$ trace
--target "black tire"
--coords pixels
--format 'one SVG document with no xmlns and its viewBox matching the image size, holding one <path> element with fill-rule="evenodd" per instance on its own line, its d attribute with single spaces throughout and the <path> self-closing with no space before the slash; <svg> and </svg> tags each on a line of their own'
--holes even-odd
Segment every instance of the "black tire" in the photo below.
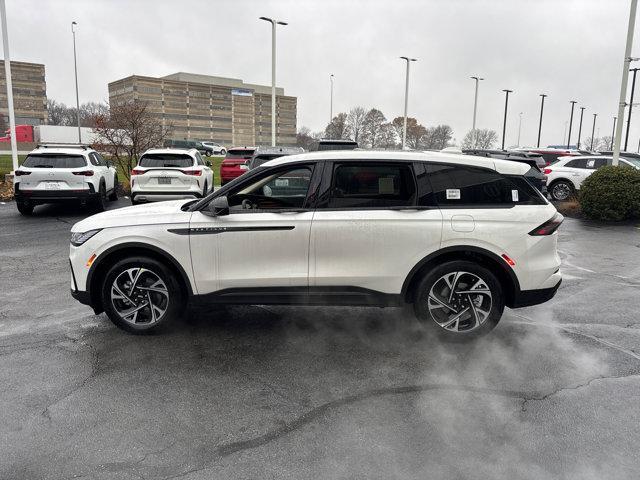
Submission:
<svg viewBox="0 0 640 480">
<path fill-rule="evenodd" d="M 225 149 L 221 149 L 220 154 L 221 156 L 225 156 L 227 152 L 226 151 Z"/>
<path fill-rule="evenodd" d="M 146 334 L 158 332 L 180 317 L 184 310 L 184 300 L 181 287 L 175 273 L 163 263 L 153 258 L 141 256 L 136 256 L 120 260 L 109 269 L 101 287 L 102 305 L 108 317 L 118 328 L 134 334 Z M 117 279 L 119 287 L 123 287 L 122 278 L 129 278 L 126 270 L 140 268 L 144 269 L 144 274 L 140 274 L 140 282 L 153 282 L 155 277 L 159 278 L 166 287 L 166 303 L 164 303 L 165 296 L 161 293 L 134 289 L 133 293 L 124 292 L 141 307 L 139 319 L 129 316 L 128 320 L 117 310 L 126 306 L 126 302 L 116 299 L 112 299 L 112 287 Z M 147 292 L 152 296 L 153 302 L 157 302 L 160 309 L 164 309 L 162 314 L 155 321 L 151 321 L 152 312 L 150 308 L 146 308 L 142 305 L 149 302 L 144 298 Z M 151 283 L 146 286 L 159 285 Z"/>
<path fill-rule="evenodd" d="M 468 261 L 457 260 L 443 263 L 426 274 L 419 284 L 415 293 L 415 299 L 414 310 L 417 318 L 428 331 L 443 340 L 456 342 L 472 340 L 488 333 L 497 325 L 501 318 L 505 304 L 503 289 L 499 281 L 493 273 L 485 267 L 476 263 Z M 486 293 L 479 293 L 473 296 L 469 294 L 458 294 L 450 295 L 451 300 L 442 297 L 437 291 L 440 287 L 445 286 L 445 293 L 450 294 L 450 287 L 447 291 L 448 283 L 444 278 L 451 274 L 454 288 L 458 285 L 463 289 L 457 291 L 469 291 L 477 279 L 482 281 L 479 292 L 490 291 Z M 455 309 L 449 310 L 441 304 L 429 299 L 432 288 L 441 301 Z M 462 314 L 458 323 L 450 324 L 451 329 L 447 329 L 442 325 L 452 321 L 458 313 Z M 481 312 L 488 312 L 486 316 Z"/>
<path fill-rule="evenodd" d="M 111 201 L 116 201 L 118 198 L 118 192 L 117 194 L 118 185 L 119 185 L 117 176 L 115 176 L 114 179 L 114 186 L 112 191 L 109 195 L 108 200 Z"/>
<path fill-rule="evenodd" d="M 207 195 L 208 191 L 208 186 L 207 181 L 205 181 L 203 189 L 203 193 L 202 196 L 203 198 Z"/>
<path fill-rule="evenodd" d="M 97 212 L 102 212 L 106 210 L 107 206 L 107 196 L 105 184 L 101 182 L 99 189 L 97 197 L 94 202 L 94 210 Z"/>
<path fill-rule="evenodd" d="M 552 199 L 556 201 L 565 201 L 571 198 L 575 193 L 575 189 L 571 181 L 562 179 L 553 182 L 548 188 L 548 192 Z"/>
<path fill-rule="evenodd" d="M 22 202 L 17 202 L 17 208 L 20 214 L 24 215 L 25 216 L 30 216 L 33 214 L 34 206 L 33 204 Z"/>
</svg>

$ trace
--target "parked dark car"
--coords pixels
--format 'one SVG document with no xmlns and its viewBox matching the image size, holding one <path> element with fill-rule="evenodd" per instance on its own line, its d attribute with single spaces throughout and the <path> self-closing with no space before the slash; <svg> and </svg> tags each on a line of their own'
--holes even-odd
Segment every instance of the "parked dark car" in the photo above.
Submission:
<svg viewBox="0 0 640 480">
<path fill-rule="evenodd" d="M 489 149 L 465 149 L 462 154 L 508 160 L 526 164 L 532 168 L 524 175 L 543 195 L 547 195 L 547 179 L 542 170 L 547 166 L 546 162 L 541 154 L 521 151 L 493 150 Z"/>
<path fill-rule="evenodd" d="M 257 148 L 252 157 L 247 163 L 249 169 L 252 169 L 262 165 L 268 161 L 279 157 L 304 153 L 304 149 L 301 147 L 268 147 L 262 146 Z"/>
<path fill-rule="evenodd" d="M 352 140 L 332 139 L 320 139 L 311 149 L 311 151 L 341 150 L 353 150 L 358 148 L 358 143 Z"/>
<path fill-rule="evenodd" d="M 191 140 L 177 140 L 169 139 L 164 141 L 164 147 L 168 148 L 191 149 L 196 149 L 202 154 L 208 156 L 212 155 L 214 153 L 212 148 L 201 143 L 202 142 Z"/>
</svg>

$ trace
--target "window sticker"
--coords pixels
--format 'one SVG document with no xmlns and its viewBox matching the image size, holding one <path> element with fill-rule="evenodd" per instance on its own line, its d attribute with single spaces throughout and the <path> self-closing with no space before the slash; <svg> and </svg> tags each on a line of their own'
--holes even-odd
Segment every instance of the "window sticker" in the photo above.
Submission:
<svg viewBox="0 0 640 480">
<path fill-rule="evenodd" d="M 446 199 L 449 200 L 459 200 L 461 197 L 461 193 L 460 189 L 446 189 Z"/>
<path fill-rule="evenodd" d="M 394 179 L 391 177 L 380 177 L 378 180 L 378 194 L 394 194 Z"/>
<path fill-rule="evenodd" d="M 512 191 L 511 189 L 512 197 L 512 201 L 514 202 L 518 202 L 519 200 L 518 190 L 517 189 L 513 189 Z"/>
</svg>

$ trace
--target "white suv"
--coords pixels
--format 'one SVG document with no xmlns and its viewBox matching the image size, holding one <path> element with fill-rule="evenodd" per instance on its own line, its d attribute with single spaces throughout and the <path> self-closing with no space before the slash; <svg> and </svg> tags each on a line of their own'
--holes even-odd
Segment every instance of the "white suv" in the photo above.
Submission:
<svg viewBox="0 0 640 480">
<path fill-rule="evenodd" d="M 413 302 L 418 319 L 435 332 L 451 338 L 471 338 L 490 331 L 498 322 L 505 306 L 512 308 L 537 304 L 552 299 L 561 282 L 556 230 L 563 218 L 524 177 L 530 166 L 518 162 L 439 153 L 355 151 L 328 151 L 295 155 L 272 160 L 234 180 L 203 200 L 169 202 L 151 207 L 131 207 L 90 217 L 73 226 L 70 251 L 72 296 L 99 312 L 104 311 L 117 326 L 134 333 L 146 332 L 183 314 L 187 303 L 397 306 Z"/>
<path fill-rule="evenodd" d="M 90 203 L 99 211 L 105 210 L 108 200 L 116 200 L 118 180 L 116 170 L 98 152 L 84 145 L 50 145 L 39 146 L 28 154 L 23 163 L 15 172 L 14 189 L 17 208 L 24 215 L 31 215 L 35 205 L 73 200 L 79 201 L 83 205 Z"/>
<path fill-rule="evenodd" d="M 612 164 L 612 156 L 589 155 L 587 156 L 568 156 L 559 158 L 558 161 L 545 168 L 544 173 L 547 177 L 548 191 L 553 200 L 560 201 L 566 200 L 577 191 L 580 190 L 583 181 L 595 171 L 603 166 Z M 640 169 L 640 160 L 633 158 L 624 158 L 620 157 L 619 162 L 620 166 L 626 166 Z"/>
<path fill-rule="evenodd" d="M 131 172 L 131 200 L 133 204 L 144 202 L 171 200 L 187 198 L 200 198 L 206 196 L 209 191 L 213 190 L 214 176 L 209 161 L 205 161 L 196 149 L 185 150 L 169 148 L 165 149 L 149 149 L 140 158 L 137 165 Z"/>
</svg>

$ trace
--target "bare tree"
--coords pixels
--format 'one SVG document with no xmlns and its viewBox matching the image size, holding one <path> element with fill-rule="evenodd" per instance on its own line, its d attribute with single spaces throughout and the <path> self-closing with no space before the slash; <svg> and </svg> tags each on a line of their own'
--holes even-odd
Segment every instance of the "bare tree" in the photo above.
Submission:
<svg viewBox="0 0 640 480">
<path fill-rule="evenodd" d="M 451 127 L 447 125 L 439 125 L 435 127 L 429 128 L 427 136 L 430 140 L 432 146 L 430 147 L 435 149 L 440 150 L 448 146 L 453 137 L 453 131 Z"/>
<path fill-rule="evenodd" d="M 99 137 L 96 143 L 100 144 L 109 151 L 125 176 L 129 179 L 131 170 L 137 163 L 139 156 L 149 148 L 161 147 L 171 130 L 163 126 L 161 121 L 150 113 L 146 102 L 136 101 L 117 106 L 112 106 L 108 112 L 99 114 L 95 119 L 94 133 Z"/>
<path fill-rule="evenodd" d="M 66 114 L 67 108 L 65 104 L 56 101 L 52 99 L 47 99 L 48 124 L 53 125 L 65 125 L 63 123 L 66 119 Z"/>
<path fill-rule="evenodd" d="M 495 131 L 487 129 L 477 129 L 475 130 L 471 130 L 465 135 L 461 145 L 463 149 L 492 149 L 498 140 L 498 136 Z"/>
<path fill-rule="evenodd" d="M 350 138 L 359 143 L 362 141 L 363 130 L 363 126 L 367 112 L 363 107 L 358 106 L 351 109 L 347 116 L 347 126 Z"/>
<path fill-rule="evenodd" d="M 603 137 L 595 137 L 593 140 L 593 151 L 608 151 L 612 150 L 612 136 L 605 136 Z M 584 148 L 591 148 L 591 138 L 587 137 L 585 140 L 581 141 L 581 146 Z"/>
<path fill-rule="evenodd" d="M 104 103 L 92 102 L 88 102 L 81 105 L 80 108 L 80 120 L 81 126 L 85 127 L 89 127 L 93 128 L 96 124 L 96 119 L 103 116 L 109 112 L 109 106 Z"/>
<path fill-rule="evenodd" d="M 349 138 L 349 129 L 347 123 L 347 113 L 338 113 L 327 126 L 324 133 L 325 138 L 332 139 L 345 139 Z"/>
<path fill-rule="evenodd" d="M 421 149 L 426 148 L 425 146 L 426 138 L 428 133 L 426 128 L 422 125 L 413 117 L 407 117 L 406 147 L 413 149 Z M 404 117 L 397 117 L 392 120 L 392 125 L 401 143 L 403 132 Z"/>
<path fill-rule="evenodd" d="M 383 126 L 386 122 L 386 118 L 380 110 L 373 108 L 365 115 L 362 126 L 362 144 L 370 148 L 379 148 L 383 142 L 384 133 Z"/>
<path fill-rule="evenodd" d="M 387 122 L 381 126 L 380 143 L 380 148 L 390 149 L 397 148 L 398 144 L 398 138 L 397 140 L 396 130 L 391 122 Z"/>
<path fill-rule="evenodd" d="M 308 127 L 302 126 L 298 131 L 296 135 L 296 145 L 303 148 L 308 151 L 314 145 L 316 141 L 322 138 L 322 132 L 317 132 L 313 133 Z"/>
</svg>

